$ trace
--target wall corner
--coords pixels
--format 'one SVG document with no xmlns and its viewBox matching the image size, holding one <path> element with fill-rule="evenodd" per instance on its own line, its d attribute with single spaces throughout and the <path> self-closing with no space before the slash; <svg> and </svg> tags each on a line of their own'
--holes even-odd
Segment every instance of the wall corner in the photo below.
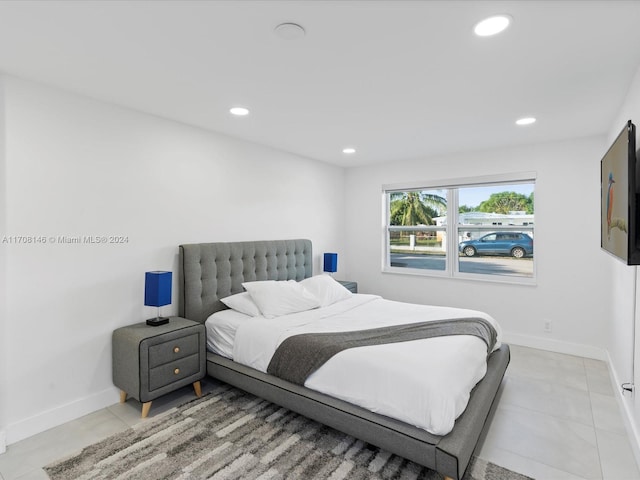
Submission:
<svg viewBox="0 0 640 480">
<path fill-rule="evenodd" d="M 7 368 L 8 360 L 6 356 L 7 310 L 7 267 L 8 261 L 7 247 L 1 237 L 7 234 L 7 218 L 8 214 L 6 169 L 7 154 L 6 135 L 6 104 L 5 77 L 0 74 L 0 385 L 7 386 Z M 0 393 L 0 454 L 6 450 L 6 428 L 8 420 L 7 413 L 7 397 L 6 388 L 1 388 Z"/>
</svg>

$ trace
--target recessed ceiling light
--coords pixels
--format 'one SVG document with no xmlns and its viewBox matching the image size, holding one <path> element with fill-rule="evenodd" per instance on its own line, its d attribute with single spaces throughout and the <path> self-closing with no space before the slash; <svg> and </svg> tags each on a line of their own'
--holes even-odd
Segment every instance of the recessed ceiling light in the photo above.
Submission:
<svg viewBox="0 0 640 480">
<path fill-rule="evenodd" d="M 356 152 L 355 148 L 349 147 L 342 149 L 342 151 L 343 153 L 348 154 L 352 154 Z"/>
<path fill-rule="evenodd" d="M 228 111 L 232 114 L 238 116 L 245 116 L 249 114 L 249 110 L 247 108 L 243 107 L 233 107 Z"/>
<path fill-rule="evenodd" d="M 521 126 L 528 125 L 532 124 L 536 122 L 536 118 L 532 117 L 525 117 L 519 119 L 515 122 L 516 124 Z"/>
<path fill-rule="evenodd" d="M 509 25 L 511 21 L 511 17 L 507 15 L 497 15 L 485 19 L 476 24 L 474 28 L 474 33 L 479 36 L 490 36 L 495 35 L 505 30 Z"/>
</svg>

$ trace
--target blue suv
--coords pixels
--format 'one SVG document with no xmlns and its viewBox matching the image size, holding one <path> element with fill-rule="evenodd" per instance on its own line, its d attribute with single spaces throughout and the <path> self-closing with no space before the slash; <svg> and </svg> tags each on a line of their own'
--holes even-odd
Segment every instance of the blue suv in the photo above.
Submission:
<svg viewBox="0 0 640 480">
<path fill-rule="evenodd" d="M 517 232 L 493 232 L 485 235 L 475 240 L 470 240 L 464 241 L 459 244 L 459 251 L 465 255 L 471 257 L 482 254 L 491 255 L 509 255 L 515 258 L 522 258 L 533 253 L 533 240 L 528 234 Z"/>
</svg>

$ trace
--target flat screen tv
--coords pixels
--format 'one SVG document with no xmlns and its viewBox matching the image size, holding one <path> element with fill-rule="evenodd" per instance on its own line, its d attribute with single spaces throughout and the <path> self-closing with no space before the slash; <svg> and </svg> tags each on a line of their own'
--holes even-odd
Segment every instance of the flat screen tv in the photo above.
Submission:
<svg viewBox="0 0 640 480">
<path fill-rule="evenodd" d="M 629 120 L 601 160 L 601 247 L 628 265 L 640 265 L 640 248 L 638 208 L 639 195 L 636 187 L 640 185 L 637 176 L 640 172 L 637 165 L 635 125 Z"/>
</svg>

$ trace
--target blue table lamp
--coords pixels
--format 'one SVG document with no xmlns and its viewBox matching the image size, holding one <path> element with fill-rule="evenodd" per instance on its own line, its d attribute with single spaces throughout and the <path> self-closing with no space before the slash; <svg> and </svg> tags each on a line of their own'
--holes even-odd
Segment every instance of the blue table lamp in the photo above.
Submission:
<svg viewBox="0 0 640 480">
<path fill-rule="evenodd" d="M 324 272 L 335 273 L 337 270 L 338 253 L 324 253 L 324 263 L 323 268 Z"/>
<path fill-rule="evenodd" d="M 164 271 L 145 272 L 145 300 L 144 304 L 147 306 L 153 306 L 157 307 L 157 318 L 146 319 L 146 324 L 152 326 L 157 326 L 165 324 L 169 322 L 169 318 L 164 317 L 160 317 L 160 307 L 171 304 L 172 276 L 172 272 Z"/>
</svg>

